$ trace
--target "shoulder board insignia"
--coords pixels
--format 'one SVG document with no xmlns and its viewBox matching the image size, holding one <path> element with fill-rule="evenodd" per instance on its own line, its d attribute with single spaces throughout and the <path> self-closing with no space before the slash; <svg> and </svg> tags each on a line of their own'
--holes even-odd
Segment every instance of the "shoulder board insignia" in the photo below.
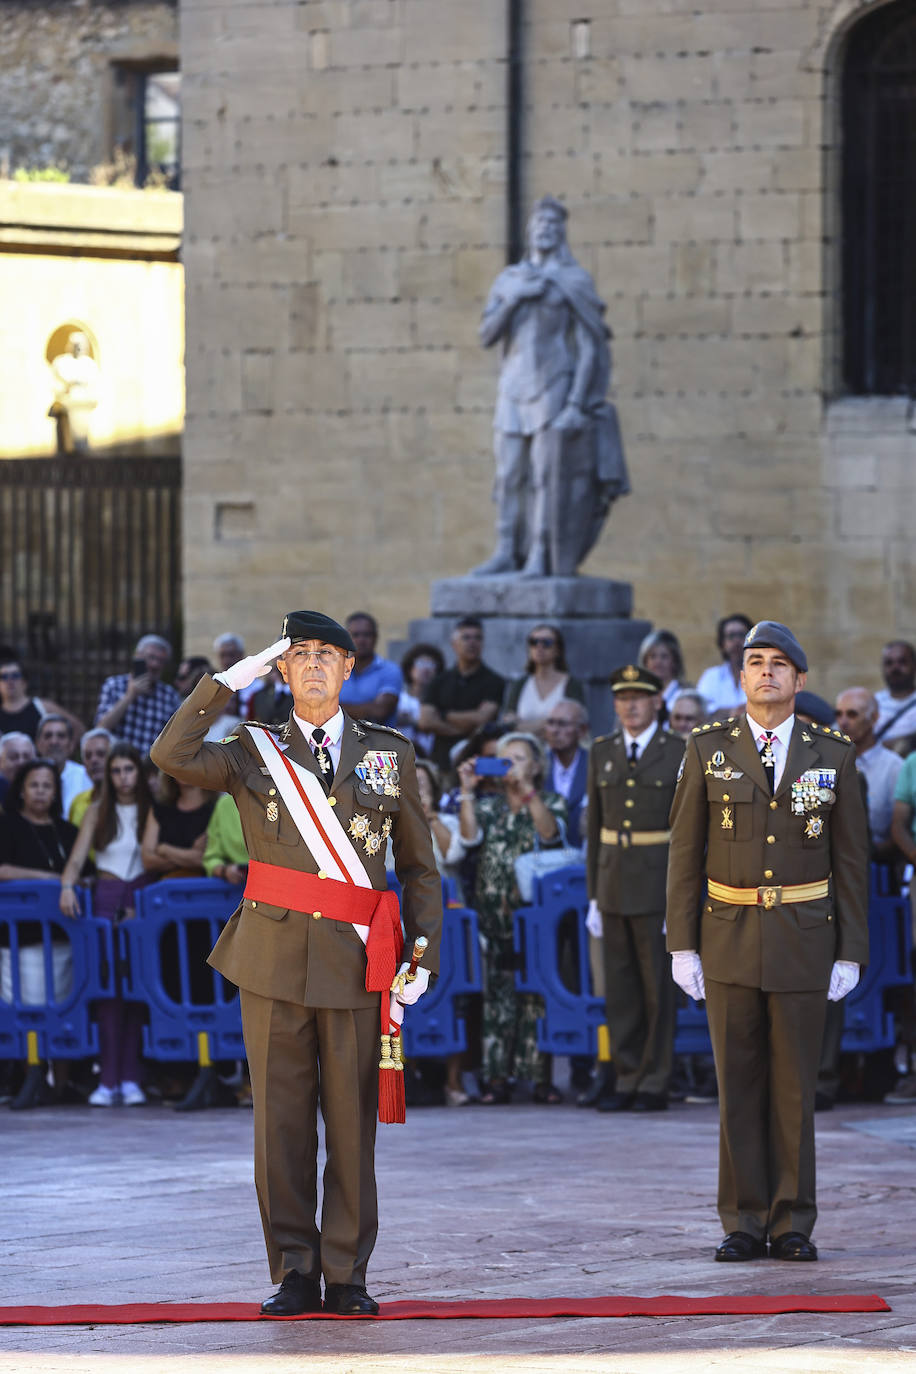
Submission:
<svg viewBox="0 0 916 1374">
<path fill-rule="evenodd" d="M 703 727 L 695 727 L 691 730 L 692 735 L 697 735 L 701 733 Z"/>
<path fill-rule="evenodd" d="M 393 735 L 407 743 L 412 742 L 402 732 L 393 727 L 365 720 L 361 720 L 355 723 L 370 730 L 381 731 Z"/>
<path fill-rule="evenodd" d="M 254 720 L 250 720 L 245 723 L 246 728 L 257 728 L 266 730 L 275 735 L 281 732 L 281 727 L 275 723 L 271 724 Z M 232 739 L 238 736 L 233 736 Z"/>
<path fill-rule="evenodd" d="M 612 735 L 603 735 L 594 737 L 593 744 L 597 744 L 605 742 L 610 740 L 615 737 Z"/>
<path fill-rule="evenodd" d="M 234 741 L 238 740 L 239 736 L 235 734 L 227 736 L 218 741 L 221 744 L 227 744 Z"/>
</svg>

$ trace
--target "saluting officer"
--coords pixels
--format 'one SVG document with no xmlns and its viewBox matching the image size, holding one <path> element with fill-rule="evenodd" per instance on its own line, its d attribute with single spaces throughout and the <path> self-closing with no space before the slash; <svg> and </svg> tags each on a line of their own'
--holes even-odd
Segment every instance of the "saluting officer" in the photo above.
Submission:
<svg viewBox="0 0 916 1374">
<path fill-rule="evenodd" d="M 603 934 L 606 1016 L 617 1090 L 603 1093 L 596 1104 L 599 1111 L 659 1111 L 667 1109 L 667 1090 L 672 1066 L 675 998 L 663 933 L 669 813 L 684 749 L 683 740 L 657 725 L 662 682 L 646 669 L 627 664 L 610 677 L 616 710 L 622 728 L 593 742 L 590 753 L 587 789 L 587 886 L 590 902 L 588 925 L 592 934 Z"/>
<path fill-rule="evenodd" d="M 441 883 L 417 786 L 413 746 L 394 729 L 346 717 L 339 706 L 339 689 L 354 667 L 355 648 L 347 629 L 323 614 L 305 610 L 285 617 L 281 639 L 268 649 L 200 682 L 163 731 L 150 753 L 157 766 L 181 781 L 231 793 L 239 809 L 250 864 L 243 902 L 224 928 L 209 962 L 241 990 L 242 1023 L 252 1082 L 255 1136 L 255 1180 L 272 1278 L 281 1288 L 261 1306 L 266 1316 L 288 1316 L 321 1309 L 320 1276 L 325 1280 L 324 1311 L 351 1316 L 375 1315 L 379 1307 L 366 1291 L 365 1274 L 378 1229 L 374 1158 L 382 1018 L 390 1013 L 387 990 L 398 970 L 400 927 L 396 900 L 386 891 L 385 852 L 389 835 L 403 892 L 402 913 L 408 942 L 424 935 L 430 943 L 415 982 L 402 986 L 400 1001 L 414 1003 L 437 968 L 441 915 Z M 293 709 L 283 727 L 244 726 L 217 745 L 203 739 L 234 693 L 253 683 L 279 654 L 278 668 L 293 697 Z M 327 1150 L 321 1221 L 317 1226 L 317 1109 L 320 1101 Z"/>
<path fill-rule="evenodd" d="M 857 983 L 861 964 L 867 961 L 868 827 L 850 741 L 838 731 L 802 722 L 794 714 L 795 696 L 806 684 L 807 658 L 792 632 L 780 623 L 762 620 L 745 638 L 741 684 L 747 696 L 747 715 L 701 726 L 689 738 L 671 817 L 672 832 L 668 876 L 667 931 L 675 981 L 694 999 L 705 999 L 719 1084 L 720 1126 L 718 1210 L 726 1234 L 714 1257 L 723 1262 L 766 1257 L 784 1260 L 814 1261 L 818 1253 L 810 1237 L 816 1219 L 814 1097 L 827 1000 L 841 1000 Z"/>
</svg>

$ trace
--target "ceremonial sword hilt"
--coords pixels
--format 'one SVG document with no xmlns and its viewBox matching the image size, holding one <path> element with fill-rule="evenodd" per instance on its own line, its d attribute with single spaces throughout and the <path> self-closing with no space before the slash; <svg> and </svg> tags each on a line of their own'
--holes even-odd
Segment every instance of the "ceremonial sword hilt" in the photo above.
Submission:
<svg viewBox="0 0 916 1374">
<path fill-rule="evenodd" d="M 404 976 L 406 982 L 412 982 L 416 980 L 418 966 L 424 955 L 428 947 L 428 941 L 426 937 L 420 936 L 415 941 L 409 967 Z"/>
</svg>

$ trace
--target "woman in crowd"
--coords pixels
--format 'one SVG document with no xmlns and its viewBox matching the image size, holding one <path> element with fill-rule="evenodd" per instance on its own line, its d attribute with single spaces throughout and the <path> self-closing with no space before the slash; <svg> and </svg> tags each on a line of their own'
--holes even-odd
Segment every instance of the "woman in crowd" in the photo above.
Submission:
<svg viewBox="0 0 916 1374">
<path fill-rule="evenodd" d="M 683 655 L 678 638 L 673 632 L 665 629 L 657 629 L 646 636 L 640 646 L 637 663 L 659 678 L 663 685 L 660 720 L 665 722 L 674 700 L 683 689 L 691 685 L 685 680 Z"/>
<path fill-rule="evenodd" d="M 432 679 L 444 670 L 444 658 L 439 649 L 430 644 L 420 643 L 408 649 L 400 663 L 404 685 L 398 701 L 396 722 L 397 726 L 414 744 L 418 754 L 427 756 L 431 754 L 435 737 L 431 734 L 418 731 L 418 722 L 424 691 Z"/>
<path fill-rule="evenodd" d="M 143 835 L 152 807 L 152 797 L 138 752 L 130 743 L 117 742 L 108 754 L 100 799 L 90 805 L 83 820 L 72 852 L 64 870 L 60 906 L 66 916 L 80 915 L 74 885 L 91 848 L 95 850 L 97 873 L 94 906 L 95 914 L 115 922 L 134 916 L 135 892 L 148 881 L 142 858 Z M 139 1085 L 142 1007 L 122 1000 L 119 992 L 114 998 L 97 1002 L 101 1067 L 100 1083 L 88 1100 L 92 1106 L 141 1105 L 147 1099 Z"/>
<path fill-rule="evenodd" d="M 502 720 L 515 730 L 541 735 L 544 723 L 554 706 L 565 697 L 585 703 L 583 685 L 569 673 L 566 660 L 564 639 L 560 630 L 554 626 L 543 624 L 533 627 L 527 638 L 528 657 L 523 675 L 508 684 L 503 705 Z"/>
<path fill-rule="evenodd" d="M 48 714 L 60 715 L 70 722 L 75 738 L 81 736 L 86 728 L 78 718 L 50 699 L 28 696 L 26 681 L 21 665 L 15 659 L 0 663 L 0 734 L 4 735 L 12 731 L 24 732 L 34 740 L 42 720 Z"/>
<path fill-rule="evenodd" d="M 156 798 L 146 821 L 142 844 L 142 857 L 144 868 L 159 879 L 204 876 L 203 860 L 207 841 L 207 828 L 215 806 L 215 796 L 202 788 L 178 782 L 164 773 L 159 780 Z"/>
<path fill-rule="evenodd" d="M 234 886 L 244 883 L 247 877 L 248 854 L 244 840 L 239 813 L 233 797 L 229 794 L 221 794 L 215 803 L 207 828 L 205 849 L 202 861 L 205 875 L 220 879 Z"/>
<path fill-rule="evenodd" d="M 537 1052 L 535 1027 L 540 1008 L 536 996 L 516 993 L 512 914 L 521 903 L 514 867 L 516 858 L 534 849 L 537 842 L 549 848 L 562 843 L 565 804 L 557 795 L 542 792 L 547 763 L 541 744 L 533 735 L 511 731 L 500 740 L 496 753 L 510 764 L 499 791 L 478 797 L 479 779 L 473 758 L 462 763 L 458 770 L 461 787 L 460 833 L 467 846 L 481 845 L 474 902 L 485 947 L 485 989 L 483 999 L 483 1059 L 488 1086 L 480 1101 L 486 1105 L 509 1102 L 511 1095 L 511 1079 L 533 1080 L 535 1102 L 558 1102 L 561 1096 L 549 1081 L 549 1058 Z"/>
<path fill-rule="evenodd" d="M 33 758 L 25 762 L 14 776 L 4 802 L 4 813 L 0 818 L 0 881 L 58 882 L 77 839 L 77 828 L 62 818 L 62 799 L 59 773 L 52 761 Z M 46 969 L 40 922 L 19 924 L 19 1000 L 26 1004 L 43 1004 L 46 1000 Z M 72 989 L 72 951 L 68 940 L 51 938 L 51 968 L 54 1001 L 66 1000 Z M 8 934 L 4 929 L 0 951 L 0 999 L 11 1003 L 14 993 L 12 960 Z M 68 1093 L 69 1064 L 63 1060 L 54 1065 L 55 1099 Z M 42 1085 L 43 1100 L 52 1100 L 49 1089 Z"/>
</svg>

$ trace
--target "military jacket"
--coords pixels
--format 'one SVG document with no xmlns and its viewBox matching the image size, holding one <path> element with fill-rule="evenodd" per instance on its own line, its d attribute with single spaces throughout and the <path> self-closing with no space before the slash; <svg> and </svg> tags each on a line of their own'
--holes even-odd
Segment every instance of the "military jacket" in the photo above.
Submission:
<svg viewBox="0 0 916 1374">
<path fill-rule="evenodd" d="M 413 745 L 396 731 L 346 718 L 338 766 L 328 796 L 345 831 L 357 817 L 355 829 L 381 837 L 382 841 L 352 840 L 375 889 L 387 888 L 384 837 L 390 833 L 396 870 L 402 886 L 402 914 L 408 946 L 421 934 L 430 941 L 423 966 L 437 973 L 442 912 L 441 884 L 417 787 Z M 245 899 L 225 927 L 208 961 L 233 983 L 259 995 L 316 1007 L 355 1008 L 377 1004 L 378 994 L 365 991 L 366 950 L 350 922 L 334 919 L 335 884 L 328 880 L 328 896 L 320 911 L 300 912 Z M 250 859 L 316 875 L 319 871 L 246 728 L 242 725 L 222 743 L 204 743 L 204 736 L 232 694 L 206 675 L 165 727 L 151 750 L 152 762 L 179 781 L 233 794 L 237 806 Z M 377 795 L 354 772 L 366 752 L 383 750 L 396 753 L 400 795 Z M 321 778 L 319 765 L 292 714 L 284 726 L 274 728 L 290 759 Z"/>
<path fill-rule="evenodd" d="M 671 814 L 672 829 L 667 886 L 667 937 L 669 950 L 699 950 L 707 978 L 770 991 L 826 990 L 834 960 L 868 961 L 867 923 L 869 835 L 853 747 L 838 731 L 795 721 L 780 785 L 771 797 L 767 776 L 747 721 L 735 718 L 697 728 L 689 740 Z M 742 889 L 770 888 L 758 906 L 734 905 L 703 894 L 706 879 Z M 828 896 L 796 904 L 782 898 L 781 887 L 813 883 L 829 878 Z"/>
<path fill-rule="evenodd" d="M 623 731 L 596 739 L 590 749 L 587 788 L 587 882 L 589 899 L 595 899 L 603 913 L 632 916 L 664 913 L 668 845 L 664 841 L 643 845 L 630 843 L 629 835 L 651 832 L 666 833 L 679 767 L 684 753 L 683 740 L 659 726 L 632 770 L 629 766 Z M 601 830 L 616 831 L 623 841 L 615 844 L 601 841 Z"/>
</svg>

